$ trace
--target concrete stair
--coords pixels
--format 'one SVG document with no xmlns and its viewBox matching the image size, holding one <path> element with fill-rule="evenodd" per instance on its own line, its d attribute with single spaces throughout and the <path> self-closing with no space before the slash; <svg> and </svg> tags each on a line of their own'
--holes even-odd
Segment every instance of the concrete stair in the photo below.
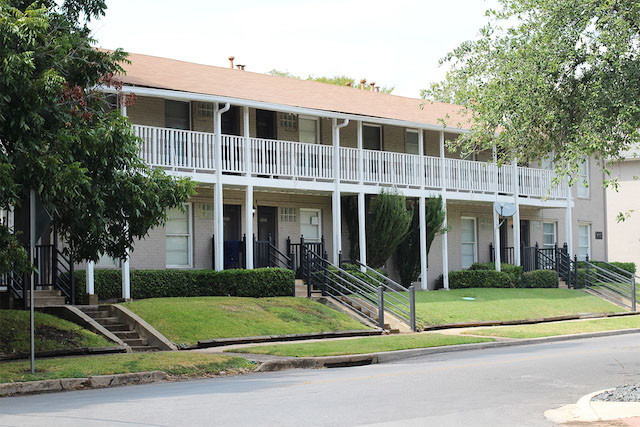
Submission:
<svg viewBox="0 0 640 427">
<path fill-rule="evenodd" d="M 355 311 L 368 317 L 374 319 L 378 319 L 378 309 L 369 303 L 361 299 L 356 297 L 350 298 L 344 296 L 339 299 L 350 307 Z M 391 334 L 395 334 L 400 333 L 399 329 L 391 326 L 389 323 L 385 323 L 383 328 Z M 388 318 L 388 315 L 385 311 L 385 320 L 387 316 Z"/>
<path fill-rule="evenodd" d="M 50 290 L 34 290 L 34 307 L 39 308 L 56 305 L 63 305 L 66 303 L 65 298 L 59 290 L 48 289 Z M 30 292 L 27 292 L 27 298 L 30 298 Z"/>
<path fill-rule="evenodd" d="M 137 331 L 133 330 L 128 324 L 124 323 L 118 318 L 111 315 L 108 306 L 80 306 L 79 308 L 86 314 L 100 324 L 119 338 L 129 346 L 133 352 L 144 352 L 157 351 L 158 348 L 150 345 L 147 339 L 142 338 Z"/>
</svg>

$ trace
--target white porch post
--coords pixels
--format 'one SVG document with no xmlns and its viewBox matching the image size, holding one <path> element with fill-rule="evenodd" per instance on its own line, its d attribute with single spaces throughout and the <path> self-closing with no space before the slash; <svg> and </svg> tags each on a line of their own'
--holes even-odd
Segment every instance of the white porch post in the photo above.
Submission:
<svg viewBox="0 0 640 427">
<path fill-rule="evenodd" d="M 361 263 L 366 265 L 367 261 L 366 256 L 366 218 L 365 199 L 365 195 L 363 191 L 358 194 L 358 227 L 359 260 Z M 363 272 L 366 270 L 365 267 L 361 267 Z"/>
<path fill-rule="evenodd" d="M 216 271 L 220 271 L 224 269 L 224 229 L 223 222 L 224 218 L 223 211 L 223 195 L 222 172 L 222 148 L 221 125 L 221 115 L 230 109 L 230 104 L 226 103 L 222 109 L 219 109 L 218 104 L 214 103 L 214 159 L 216 178 L 216 182 L 214 188 L 214 242 L 215 260 L 214 267 Z"/>
<path fill-rule="evenodd" d="M 567 244 L 568 254 L 570 258 L 573 258 L 574 253 L 573 250 L 573 237 L 572 204 L 572 195 L 571 193 L 572 189 L 569 185 L 567 180 L 565 180 L 565 183 L 567 202 L 565 220 L 566 221 L 565 232 L 565 237 Z"/>
<path fill-rule="evenodd" d="M 126 254 L 121 263 L 121 274 L 122 296 L 125 299 L 131 299 L 130 284 L 130 260 L 129 251 L 127 248 Z M 121 114 L 123 117 L 127 117 L 127 107 L 124 98 L 124 94 L 120 106 L 121 110 Z M 127 233 L 129 228 L 125 226 L 125 230 L 122 231 Z"/>
<path fill-rule="evenodd" d="M 94 265 L 95 265 L 94 261 L 88 261 L 86 267 L 86 294 L 90 295 L 94 295 L 95 291 L 94 280 Z"/>
<path fill-rule="evenodd" d="M 499 222 L 500 218 L 495 208 L 498 202 L 499 174 L 499 168 L 497 162 L 497 151 L 494 144 L 493 151 L 493 162 L 495 170 L 494 182 L 495 202 L 492 208 L 493 213 L 494 243 L 494 263 L 496 271 L 501 271 L 500 241 L 500 226 Z"/>
<path fill-rule="evenodd" d="M 364 164 L 363 141 L 363 128 L 362 121 L 357 121 L 357 138 L 358 160 L 358 179 L 361 186 L 364 180 Z"/>
<path fill-rule="evenodd" d="M 426 203 L 425 196 L 419 196 L 419 222 L 420 244 L 421 285 L 421 289 L 427 290 L 428 286 L 427 263 L 427 241 L 426 208 Z"/>
<path fill-rule="evenodd" d="M 447 186 L 445 168 L 445 140 L 444 131 L 440 131 L 440 177 L 442 189 L 442 193 L 443 209 L 445 213 L 445 217 L 443 227 L 447 228 L 447 205 L 446 190 Z M 442 237 L 442 241 L 443 285 L 444 289 L 449 289 L 449 279 L 448 256 L 448 233 L 443 233 Z"/>
<path fill-rule="evenodd" d="M 338 125 L 336 118 L 332 118 L 332 125 L 333 159 L 333 175 L 335 186 L 332 195 L 333 243 L 333 257 L 332 261 L 337 264 L 339 260 L 339 255 L 342 249 L 341 217 L 340 176 L 340 139 L 339 135 L 340 129 L 348 124 L 349 120 L 345 120 L 342 124 Z"/>
<path fill-rule="evenodd" d="M 243 121 L 244 151 L 244 155 L 246 176 L 248 177 L 247 182 L 245 205 L 245 226 L 246 246 L 245 250 L 246 262 L 246 269 L 254 269 L 253 242 L 253 185 L 251 175 L 251 162 L 250 158 L 251 152 L 250 148 L 249 109 L 248 107 L 243 107 Z"/>
<path fill-rule="evenodd" d="M 521 265 L 521 247 L 520 243 L 521 239 L 520 220 L 519 201 L 519 174 L 517 162 L 517 158 L 512 161 L 513 174 L 514 192 L 514 199 L 515 213 L 513 219 L 514 262 L 517 266 Z"/>
</svg>

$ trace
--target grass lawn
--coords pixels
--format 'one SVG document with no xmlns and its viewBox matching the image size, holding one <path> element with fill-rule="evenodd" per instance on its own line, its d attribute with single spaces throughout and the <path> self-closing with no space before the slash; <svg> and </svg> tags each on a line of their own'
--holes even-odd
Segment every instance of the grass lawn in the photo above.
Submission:
<svg viewBox="0 0 640 427">
<path fill-rule="evenodd" d="M 36 351 L 71 349 L 90 347 L 102 347 L 116 345 L 106 339 L 75 324 L 49 314 L 35 312 L 35 343 Z M 0 310 L 0 354 L 9 355 L 30 352 L 30 330 L 29 311 L 23 310 Z"/>
<path fill-rule="evenodd" d="M 144 319 L 169 339 L 177 343 L 194 344 L 199 340 L 219 338 L 269 335 L 368 329 L 364 325 L 339 312 L 319 303 L 303 298 L 286 297 L 266 298 L 215 297 L 188 297 L 183 298 L 160 298 L 139 300 L 124 304 L 128 308 Z"/>
<path fill-rule="evenodd" d="M 549 317 L 581 313 L 612 312 L 622 312 L 624 309 L 597 297 L 580 290 L 558 289 L 527 289 L 472 288 L 466 289 L 427 291 L 416 292 L 416 316 L 419 324 L 423 326 L 450 323 L 485 321 L 516 320 Z M 462 297 L 474 297 L 473 301 L 463 300 Z"/>
<path fill-rule="evenodd" d="M 514 338 L 532 338 L 572 334 L 623 329 L 640 328 L 640 315 L 628 316 L 600 319 L 535 324 L 531 325 L 511 326 L 475 329 L 473 331 L 463 332 L 466 334 Z"/>
<path fill-rule="evenodd" d="M 36 373 L 31 375 L 29 361 L 15 361 L 3 363 L 0 372 L 0 382 L 9 382 L 64 378 L 79 378 L 97 375 L 101 375 L 159 370 L 173 376 L 205 376 L 215 374 L 221 371 L 232 372 L 240 370 L 253 370 L 255 365 L 243 358 L 220 355 L 191 352 L 160 352 L 156 353 L 134 353 L 122 354 L 43 359 L 36 360 Z"/>
<path fill-rule="evenodd" d="M 452 345 L 493 341 L 493 339 L 487 338 L 466 337 L 431 333 L 421 333 L 423 334 L 400 335 L 394 335 L 312 342 L 304 342 L 287 344 L 254 346 L 227 350 L 234 352 L 300 357 L 313 356 L 327 356 L 353 354 L 359 354 L 408 349 L 434 347 Z"/>
</svg>

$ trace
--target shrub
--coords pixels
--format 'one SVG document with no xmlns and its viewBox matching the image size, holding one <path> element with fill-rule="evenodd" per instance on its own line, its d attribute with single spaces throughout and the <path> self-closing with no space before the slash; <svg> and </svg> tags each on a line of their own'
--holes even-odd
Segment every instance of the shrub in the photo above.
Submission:
<svg viewBox="0 0 640 427">
<path fill-rule="evenodd" d="M 501 271 L 506 273 L 510 275 L 512 279 L 512 286 L 516 288 L 520 282 L 523 271 L 523 267 L 511 264 L 501 263 Z M 477 262 L 471 265 L 470 270 L 495 270 L 495 263 L 483 263 Z"/>
<path fill-rule="evenodd" d="M 474 270 L 468 270 L 454 271 L 449 273 L 449 289 L 472 288 L 509 288 L 514 287 L 513 277 L 509 273 L 492 270 L 487 270 L 478 269 Z M 441 275 L 437 282 L 437 287 L 442 288 L 444 283 Z"/>
<path fill-rule="evenodd" d="M 263 268 L 251 270 L 239 269 L 218 271 L 210 270 L 131 270 L 131 297 L 137 299 L 164 297 L 223 296 L 258 297 L 289 296 L 293 295 L 294 283 L 294 275 L 291 270 L 276 268 Z M 95 270 L 94 276 L 95 290 L 96 294 L 100 300 L 112 299 L 121 297 L 121 270 Z M 84 270 L 78 270 L 75 277 L 77 296 L 85 293 L 86 276 Z"/>
<path fill-rule="evenodd" d="M 521 278 L 520 287 L 525 288 L 558 288 L 558 276 L 556 271 L 552 270 L 535 270 L 533 271 L 523 273 Z"/>
<path fill-rule="evenodd" d="M 601 268 L 614 272 L 618 274 L 623 274 L 617 269 L 611 267 L 610 265 L 612 265 L 630 273 L 631 274 L 636 274 L 636 267 L 635 263 L 631 262 L 613 262 L 607 263 L 600 261 L 590 260 L 591 263 Z M 578 261 L 578 268 L 585 268 L 587 264 L 583 261 Z"/>
</svg>

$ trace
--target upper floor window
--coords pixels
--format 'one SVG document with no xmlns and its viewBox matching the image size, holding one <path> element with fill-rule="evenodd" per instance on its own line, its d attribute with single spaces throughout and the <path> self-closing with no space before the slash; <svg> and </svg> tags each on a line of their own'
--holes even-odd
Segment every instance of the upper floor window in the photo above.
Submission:
<svg viewBox="0 0 640 427">
<path fill-rule="evenodd" d="M 590 197 L 589 188 L 589 182 L 590 184 L 589 175 L 589 163 L 588 159 L 580 165 L 579 173 L 578 192 L 578 197 L 582 198 L 586 198 Z"/>
<path fill-rule="evenodd" d="M 170 100 L 165 100 L 165 127 L 175 129 L 190 130 L 190 103 Z"/>
<path fill-rule="evenodd" d="M 382 150 L 382 127 L 378 125 L 363 125 L 363 148 L 371 150 Z"/>
<path fill-rule="evenodd" d="M 405 135 L 405 152 L 409 154 L 413 154 L 418 155 L 419 153 L 419 131 L 411 129 L 407 129 Z"/>
<path fill-rule="evenodd" d="M 302 116 L 300 116 L 298 120 L 299 120 L 299 138 L 300 142 L 306 143 L 315 144 L 319 143 L 319 122 L 318 118 Z"/>
</svg>

